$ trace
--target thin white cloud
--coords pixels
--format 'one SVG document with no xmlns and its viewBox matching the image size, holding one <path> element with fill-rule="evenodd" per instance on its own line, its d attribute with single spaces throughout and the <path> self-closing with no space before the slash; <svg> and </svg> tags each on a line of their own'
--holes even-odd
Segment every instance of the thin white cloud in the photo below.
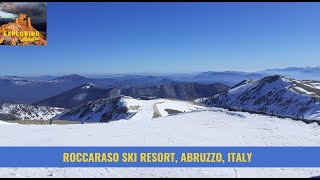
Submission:
<svg viewBox="0 0 320 180">
<path fill-rule="evenodd" d="M 16 17 L 18 16 L 15 14 L 4 12 L 0 10 L 0 18 L 11 19 L 12 19 Z"/>
</svg>

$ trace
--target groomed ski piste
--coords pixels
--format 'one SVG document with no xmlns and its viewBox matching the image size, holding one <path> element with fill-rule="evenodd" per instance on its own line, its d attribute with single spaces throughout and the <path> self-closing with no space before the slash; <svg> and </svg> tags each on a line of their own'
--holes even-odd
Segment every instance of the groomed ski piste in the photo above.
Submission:
<svg viewBox="0 0 320 180">
<path fill-rule="evenodd" d="M 164 100 L 141 101 L 132 103 L 141 106 L 131 119 L 113 121 L 106 123 L 96 123 L 59 125 L 55 124 L 49 125 L 26 125 L 0 121 L 0 146 L 267 146 L 320 146 L 320 126 L 315 123 L 308 124 L 290 119 L 286 119 L 243 112 L 231 112 L 217 108 L 208 108 L 180 101 Z M 209 177 L 236 177 L 240 178 L 251 177 L 315 177 L 320 175 L 320 168 L 0 168 L 0 177 L 7 177 L 89 177 Z M 164 109 L 175 109 L 184 113 L 169 115 Z M 161 114 L 154 119 L 155 109 Z"/>
</svg>

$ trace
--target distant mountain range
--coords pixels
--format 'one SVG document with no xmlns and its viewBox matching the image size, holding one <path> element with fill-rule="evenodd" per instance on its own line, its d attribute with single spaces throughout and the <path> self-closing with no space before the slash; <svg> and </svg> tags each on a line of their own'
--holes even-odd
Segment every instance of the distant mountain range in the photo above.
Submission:
<svg viewBox="0 0 320 180">
<path fill-rule="evenodd" d="M 265 76 L 280 75 L 291 78 L 303 80 L 319 80 L 320 82 L 320 66 L 318 67 L 291 67 L 279 69 L 269 69 L 250 73 L 246 72 L 231 71 L 217 72 L 205 72 L 195 75 L 191 78 L 191 81 L 198 82 L 207 82 L 214 81 L 218 82 L 219 81 L 227 85 L 233 85 L 237 83 L 246 79 L 256 80 L 265 77 Z"/>
<path fill-rule="evenodd" d="M 267 75 L 280 75 L 292 78 L 304 80 L 320 80 L 320 66 L 318 67 L 306 67 L 302 68 L 296 67 L 291 67 L 280 69 L 268 69 L 263 71 L 257 72 L 259 73 Z"/>
<path fill-rule="evenodd" d="M 96 86 L 92 84 L 85 84 L 60 94 L 38 102 L 33 103 L 32 105 L 57 107 L 66 108 L 70 109 L 79 105 L 86 102 L 96 100 L 103 98 L 111 98 L 118 97 L 123 95 L 128 96 L 135 98 L 168 98 L 184 100 L 193 100 L 198 98 L 212 96 L 216 94 L 225 91 L 230 87 L 218 83 L 210 84 L 186 83 L 169 83 L 171 84 L 166 84 L 148 87 L 141 87 L 119 88 L 115 88 L 103 89 Z"/>
<path fill-rule="evenodd" d="M 49 79 L 44 80 L 36 78 L 26 78 L 22 77 L 10 76 L 0 77 L 0 102 L 29 104 L 38 101 L 51 97 L 87 83 L 91 83 L 98 87 L 103 88 L 112 88 L 116 87 L 120 88 L 131 87 L 143 87 L 174 82 L 174 81 L 162 77 L 148 76 L 121 77 L 117 78 L 87 78 L 82 76 L 76 75 L 68 75 L 53 79 Z"/>
<path fill-rule="evenodd" d="M 263 77 L 265 75 L 257 73 L 252 73 L 233 71 L 226 71 L 222 72 L 206 72 L 200 73 L 191 78 L 191 81 L 204 83 L 208 83 L 214 81 L 223 83 L 227 85 L 233 85 L 237 83 L 246 79 L 258 79 Z"/>
<path fill-rule="evenodd" d="M 201 102 L 210 106 L 238 109 L 239 110 L 243 109 L 248 110 L 265 112 L 269 114 L 275 114 L 287 116 L 295 118 L 296 117 L 303 119 L 320 120 L 320 81 L 315 81 L 309 80 L 305 81 L 288 78 L 278 75 L 264 77 L 260 80 L 248 81 L 250 80 L 244 81 L 224 92 L 209 98 L 200 100 Z"/>
<path fill-rule="evenodd" d="M 155 94 L 159 97 L 168 97 L 165 95 L 161 96 L 162 91 L 157 90 L 152 86 L 157 86 L 161 85 L 163 88 L 167 84 L 192 83 L 207 84 L 221 83 L 227 86 L 232 86 L 246 79 L 258 80 L 266 76 L 275 75 L 281 75 L 292 78 L 310 80 L 320 80 L 320 67 L 308 68 L 301 68 L 289 67 L 291 68 L 277 69 L 270 69 L 263 71 L 250 73 L 233 71 L 217 72 L 208 72 L 188 74 L 164 75 L 129 75 L 112 77 L 112 76 L 96 78 L 92 77 L 90 78 L 74 74 L 58 77 L 52 76 L 30 77 L 6 76 L 0 78 L 0 103 L 14 103 L 29 104 L 43 100 L 60 94 L 88 83 L 94 84 L 95 87 L 103 89 L 115 89 L 117 88 L 122 90 L 122 94 L 131 95 L 134 97 L 138 97 L 140 92 L 144 91 L 144 94 Z M 203 91 L 199 89 L 206 88 L 206 86 L 195 85 L 192 89 L 197 89 L 196 92 Z M 197 93 L 193 93 L 186 90 L 190 94 L 190 98 L 197 97 L 201 97 Z M 189 89 L 191 88 L 184 85 L 176 86 L 176 92 L 180 87 L 183 89 Z M 140 88 L 139 91 L 135 89 Z M 174 98 L 176 96 L 170 96 Z"/>
</svg>

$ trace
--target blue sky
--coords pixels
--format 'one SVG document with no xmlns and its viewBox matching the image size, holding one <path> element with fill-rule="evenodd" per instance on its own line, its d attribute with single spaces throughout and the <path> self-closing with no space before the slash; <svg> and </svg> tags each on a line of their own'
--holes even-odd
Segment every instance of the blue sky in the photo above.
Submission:
<svg viewBox="0 0 320 180">
<path fill-rule="evenodd" d="M 82 74 L 143 73 L 182 73 L 208 71 L 227 71 L 231 70 L 244 71 L 253 71 L 271 68 L 279 68 L 291 66 L 320 66 L 320 22 L 320 3 L 53 3 L 48 3 L 48 46 L 44 47 L 0 47 L 0 75 L 56 75 L 77 73 Z"/>
</svg>

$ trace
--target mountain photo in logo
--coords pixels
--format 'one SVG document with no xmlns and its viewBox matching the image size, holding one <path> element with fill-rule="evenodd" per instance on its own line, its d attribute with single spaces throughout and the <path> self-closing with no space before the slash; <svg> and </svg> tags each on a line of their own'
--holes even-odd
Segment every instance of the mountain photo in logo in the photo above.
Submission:
<svg viewBox="0 0 320 180">
<path fill-rule="evenodd" d="M 41 2 L 0 2 L 0 45 L 22 46 L 27 45 L 47 45 L 47 3 Z"/>
</svg>

